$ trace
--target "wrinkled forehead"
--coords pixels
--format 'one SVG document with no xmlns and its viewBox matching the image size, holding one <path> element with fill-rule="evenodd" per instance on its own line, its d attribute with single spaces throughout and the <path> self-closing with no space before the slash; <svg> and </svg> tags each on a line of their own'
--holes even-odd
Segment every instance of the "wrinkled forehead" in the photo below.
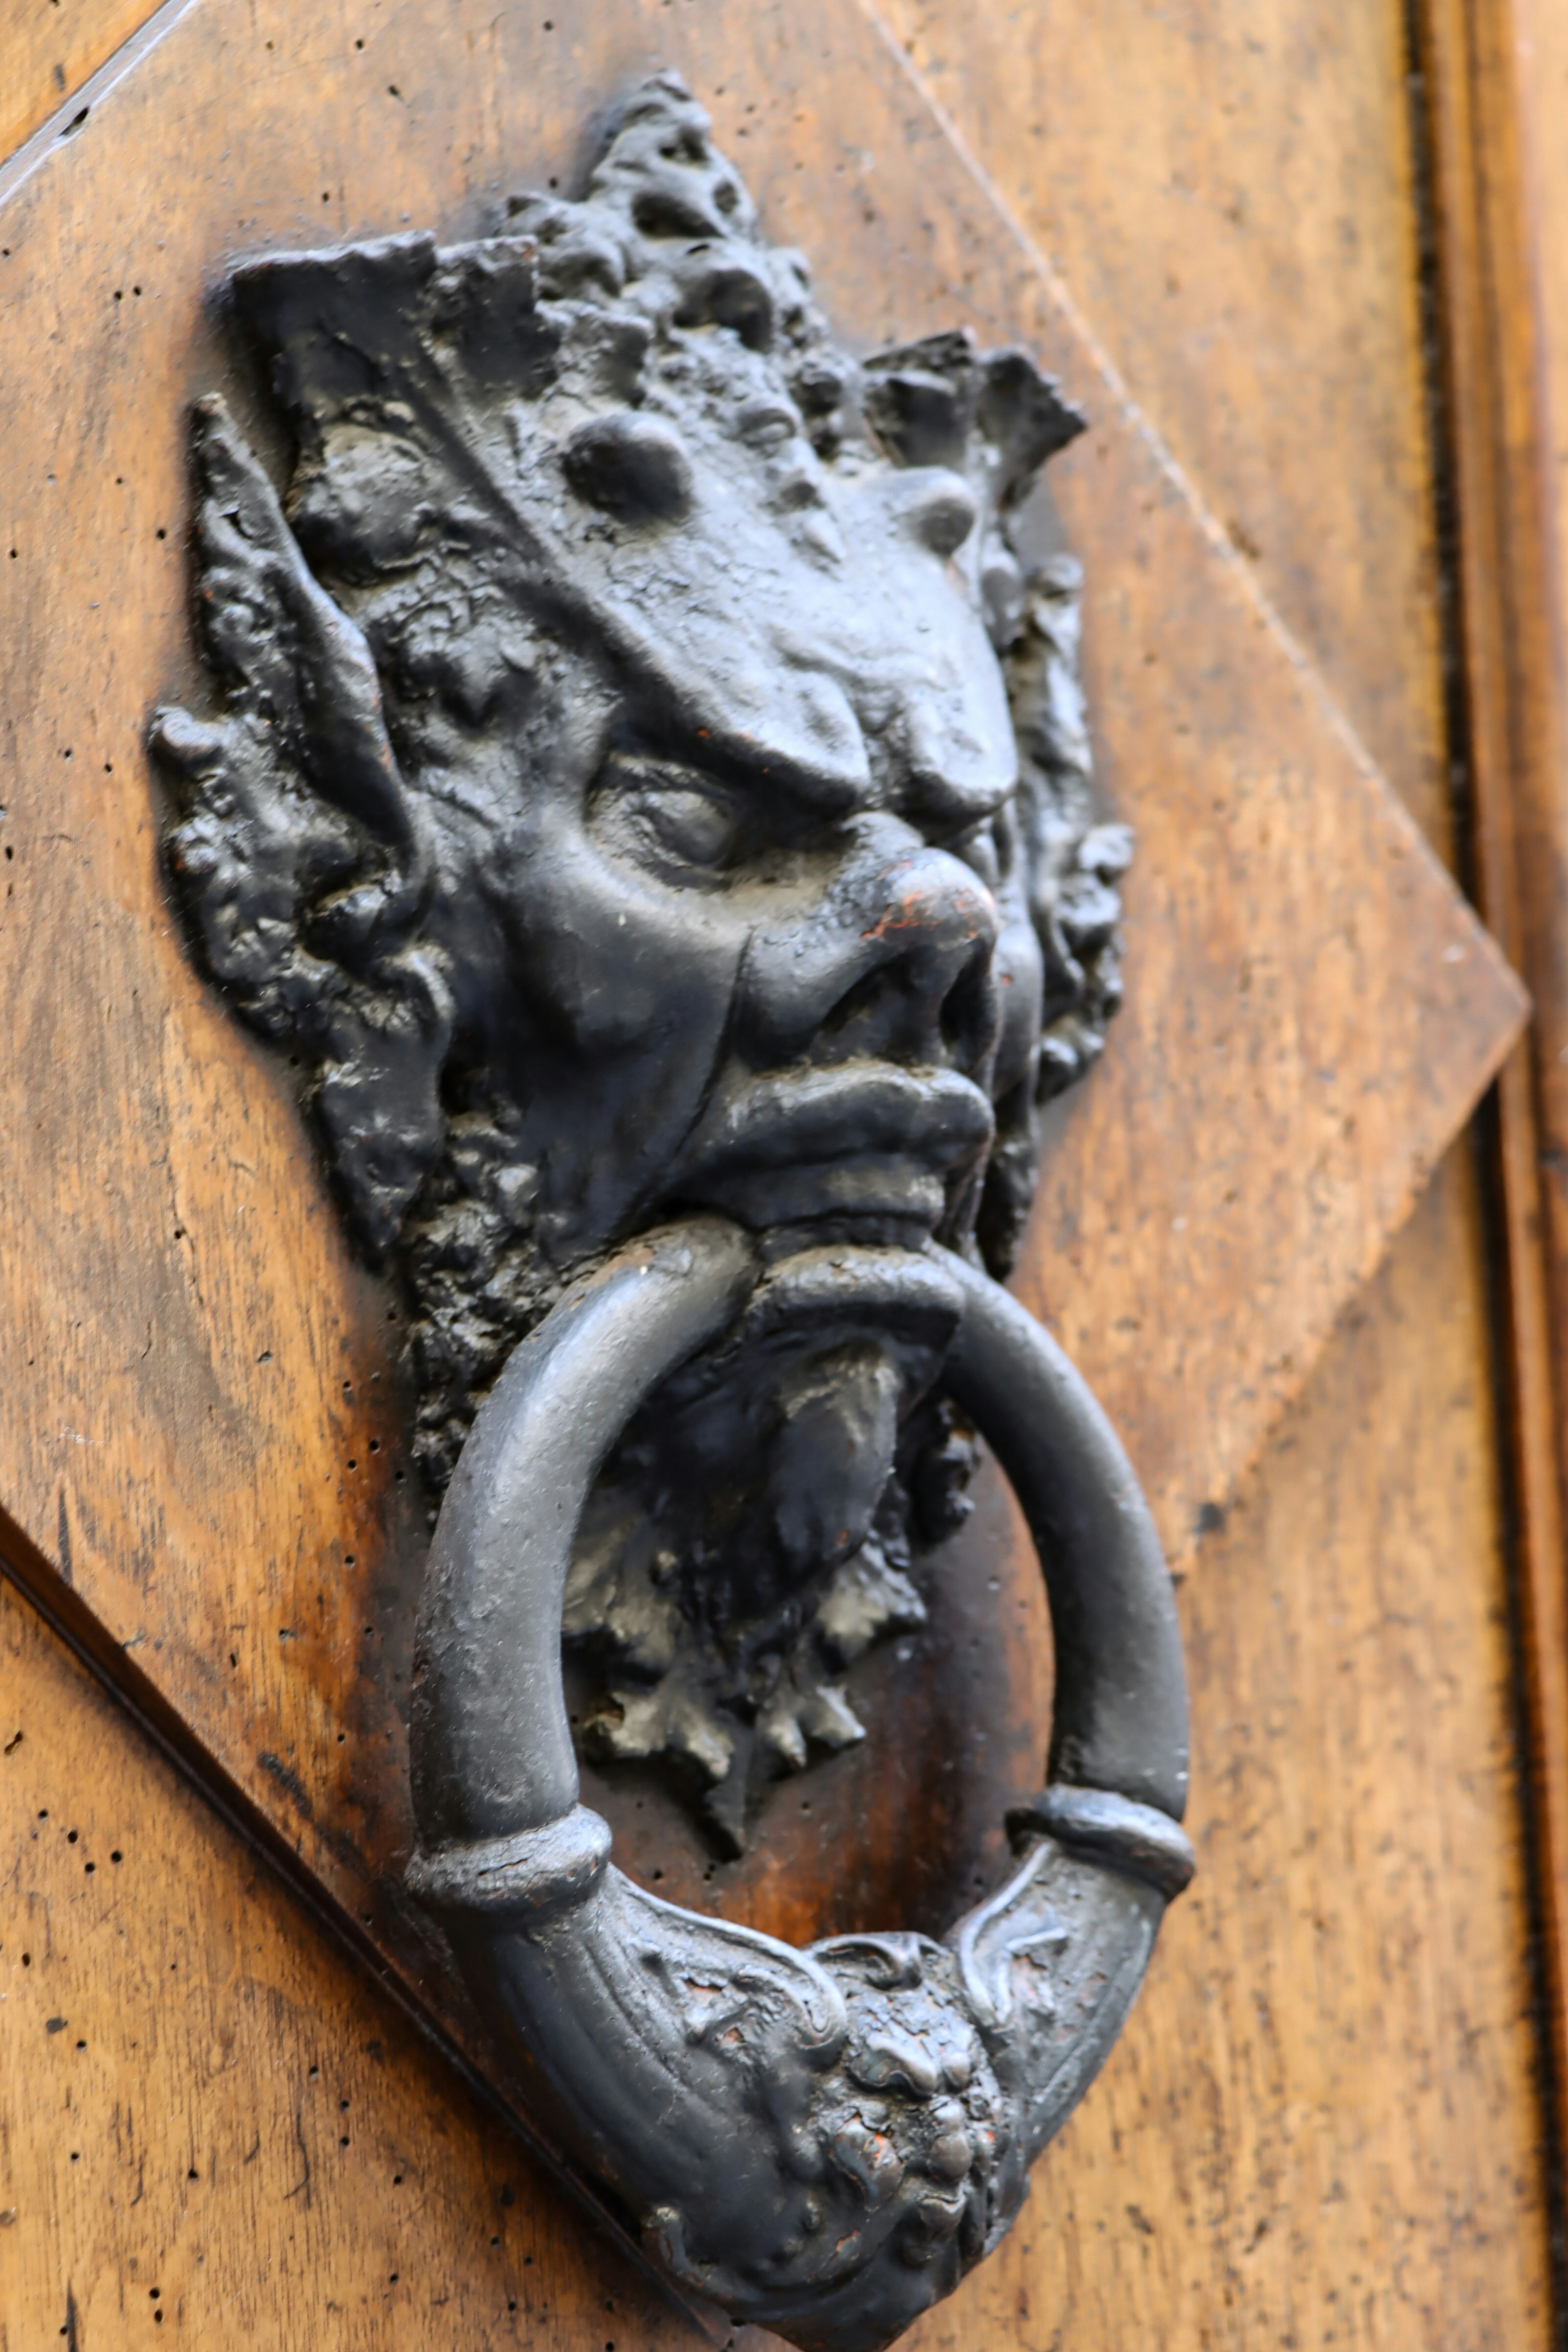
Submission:
<svg viewBox="0 0 1568 2352">
<path fill-rule="evenodd" d="M 606 655 L 635 716 L 740 770 L 764 770 L 824 808 L 918 805 L 922 820 L 958 827 L 1000 804 L 1016 781 L 1016 751 L 1002 675 L 982 617 L 981 567 L 995 555 L 998 518 L 1082 423 L 1024 352 L 980 352 L 964 331 L 933 336 L 857 365 L 836 347 L 811 303 L 805 261 L 761 236 L 751 203 L 683 87 L 660 75 L 635 93 L 583 200 L 514 198 L 504 233 L 446 249 L 417 233 L 326 253 L 268 257 L 236 271 L 232 291 L 298 429 L 300 461 L 291 511 L 308 554 L 330 581 L 382 587 L 413 614 L 425 586 L 477 586 L 488 609 L 500 597 L 570 642 L 574 633 Z"/>
<path fill-rule="evenodd" d="M 916 803 L 959 824 L 998 806 L 1016 782 L 1016 755 L 1001 670 L 984 626 L 977 590 L 974 509 L 965 483 L 940 468 L 901 470 L 879 462 L 828 472 L 784 412 L 731 423 L 674 421 L 653 403 L 563 438 L 545 403 L 519 454 L 534 526 L 554 556 L 552 569 L 654 720 L 744 771 L 763 769 L 825 809 Z M 619 520 L 634 482 L 662 468 L 673 478 L 664 517 Z"/>
</svg>

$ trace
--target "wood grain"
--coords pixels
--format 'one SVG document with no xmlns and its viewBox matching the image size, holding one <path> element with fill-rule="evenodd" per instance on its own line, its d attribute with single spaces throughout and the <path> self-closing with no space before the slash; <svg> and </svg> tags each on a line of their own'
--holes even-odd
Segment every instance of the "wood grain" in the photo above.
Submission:
<svg viewBox="0 0 1568 2352">
<path fill-rule="evenodd" d="M 1022 1289 L 1055 1322 L 1123 1425 L 1174 1552 L 1215 1512 L 1488 1075 L 1520 1016 L 1513 983 L 1226 541 L 1125 405 L 1048 273 L 1009 233 L 871 23 L 848 4 L 789 12 L 708 5 L 677 20 L 610 0 L 554 35 L 416 0 L 360 35 L 293 8 L 202 0 L 9 197 L 0 298 L 29 324 L 0 362 L 15 379 L 9 590 L 5 950 L 17 975 L 1 1129 L 0 1247 L 11 1358 L 0 1399 L 0 1452 L 19 1529 L 166 1696 L 202 1748 L 432 2001 L 447 1996 L 399 1886 L 408 1840 L 403 1701 L 426 1519 L 407 1471 L 395 1302 L 349 1260 L 282 1066 L 244 1037 L 187 966 L 162 895 L 142 729 L 159 695 L 201 696 L 186 648 L 184 404 L 227 370 L 202 291 L 234 249 L 425 220 L 458 230 L 521 176 L 566 175 L 593 102 L 671 48 L 709 93 L 776 232 L 812 247 L 828 305 L 871 339 L 967 316 L 990 338 L 1024 334 L 1098 407 L 1099 429 L 1061 468 L 1059 500 L 1096 583 L 1088 655 L 1109 792 L 1142 842 L 1129 903 L 1129 1005 L 1112 1051 L 1055 1145 Z M 900 1849 L 883 1833 L 904 1792 L 868 1751 L 813 1835 L 823 1917 L 874 1892 L 897 1917 Z M 127 213 L 126 159 L 161 156 L 178 119 L 178 172 Z M 975 1753 L 965 1759 L 996 1819 L 1003 1778 Z"/>
<path fill-rule="evenodd" d="M 0 23 L 0 49 L 5 67 L 0 80 L 0 161 L 58 113 L 151 13 L 150 0 L 7 0 Z"/>
<path fill-rule="evenodd" d="M 1268 2344 L 1479 2352 L 1544 2346 L 1545 2216 L 1523 1952 L 1528 1929 L 1514 1776 L 1484 1285 L 1467 1167 L 1450 1160 L 1379 1279 L 1352 1311 L 1237 1507 L 1207 1537 L 1181 1595 L 1193 1663 L 1203 1880 L 1163 1938 L 1149 1989 L 1105 2079 L 1044 2165 L 1016 2239 L 926 2331 L 957 2348 L 1154 2344 L 1170 2352 L 1251 2352 Z M 1299 356 L 1271 384 L 1275 401 L 1313 360 L 1313 311 L 1340 281 L 1259 260 L 1293 239 L 1310 255 L 1331 252 L 1342 215 L 1367 239 L 1396 237 L 1404 114 L 1395 9 L 1361 12 L 1364 38 L 1312 0 L 1249 16 L 1258 45 L 1258 88 L 1240 82 L 1234 11 L 1076 12 L 1082 102 L 1052 121 L 1051 181 L 1075 180 L 1086 233 L 1122 173 L 1162 189 L 1214 94 L 1213 58 L 1226 51 L 1231 127 L 1274 102 L 1276 39 L 1356 63 L 1356 89 L 1318 93 L 1312 166 L 1273 173 L 1249 150 L 1244 225 L 1189 204 L 1187 300 L 1204 299 L 1205 240 L 1229 241 L 1214 266 L 1241 289 L 1217 331 L 1186 339 L 1168 323 L 1189 312 L 1152 283 L 1140 320 L 1103 305 L 1094 327 L 1142 336 L 1133 388 L 1157 422 L 1199 408 L 1221 357 L 1245 380 L 1252 343 Z M 1369 317 L 1322 331 L 1324 430 L 1270 444 L 1281 502 L 1256 570 L 1280 604 L 1299 571 L 1324 607 L 1361 600 L 1340 664 L 1314 643 L 1340 696 L 1436 835 L 1430 746 L 1442 743 L 1432 614 L 1363 594 L 1356 565 L 1429 596 L 1427 483 L 1405 449 L 1420 450 L 1419 383 L 1391 383 L 1386 317 L 1408 298 L 1371 272 L 1361 289 Z M 919 1801 L 906 1807 L 885 1763 L 799 1820 L 824 1832 L 812 1878 L 727 1889 L 725 1906 L 802 1930 L 837 1904 L 868 1917 L 937 1908 L 987 1795 L 958 1732 L 1005 1727 L 1004 1778 L 1027 1766 L 1026 1717 L 1044 1692 L 1037 1594 L 1016 1570 L 999 1501 L 980 1531 L 998 1582 L 988 1641 L 949 1685 L 922 1660 L 911 1712 L 926 1733 Z M 298 2262 L 247 2304 L 248 2341 L 264 2347 L 324 2340 Z M 466 2200 L 428 2200 L 407 2261 L 440 2276 L 472 2263 Z M 125 2220 L 61 2196 L 55 2260 L 114 2264 Z M 299 2006 L 331 2015 L 342 1967 L 285 1904 Z M 627 1785 L 623 1834 L 643 1864 L 703 1879 L 704 1859 L 661 1818 L 650 1832 Z M 223 2084 L 170 2032 L 154 2095 L 198 2120 Z M 1219 469 L 1232 439 L 1270 428 L 1228 389 L 1229 429 L 1213 433 L 1200 479 L 1215 511 L 1257 526 Z M 1018 62 L 972 12 L 961 19 L 980 99 L 996 116 Z M 215 1510 L 230 1590 L 259 1589 L 254 1512 Z M 183 1828 L 142 1921 L 149 1946 L 183 1922 Z M 1355 484 L 1360 529 L 1323 548 L 1313 510 L 1344 470 Z M 587 2233 L 578 2242 L 573 2343 L 595 2352 L 590 2280 L 605 2258 Z M 255 1079 L 220 1021 L 211 1029 L 219 1111 Z M 140 1242 L 107 1227 L 99 1291 L 135 1278 Z M 1362 463 L 1361 409 L 1386 420 L 1397 464 Z M 281 2127 L 264 2149 L 279 2198 L 300 2177 Z M 206 1282 L 225 1202 L 216 1184 L 192 1279 Z M 62 1759 L 77 1736 L 52 1677 L 42 1699 Z M 1172 38 L 1135 98 L 1121 96 L 1130 56 Z M 437 2142 L 451 2179 L 483 2175 L 461 2133 Z M 99 1299 L 65 1251 L 39 1286 Z M 118 1750 L 83 1745 L 95 1788 L 130 1770 Z M 355 2222 L 337 2203 L 322 2206 L 323 2264 Z M 1120 242 L 1123 262 L 1166 233 L 1163 207 Z M 857 225 L 849 232 L 839 279 L 851 317 Z M 8 2154 L 30 2143 L 15 2101 L 5 2103 Z M 1043 169 L 1037 142 L 1017 160 L 1015 192 Z M 38 2275 L 52 2340 L 58 2272 Z M 243 2258 L 250 2209 L 223 2214 Z M 208 1907 L 239 1899 L 216 1876 L 202 1882 Z M 178 1466 L 194 1412 L 158 1457 Z M 79 1149 L 64 1116 L 55 1129 L 68 1169 Z M 152 1630 L 136 1649 L 172 1683 Z M 317 1303 L 326 1364 L 338 1336 Z M 163 1559 L 153 1543 L 147 1585 L 156 1600 Z"/>
<path fill-rule="evenodd" d="M 405 2339 L 427 2352 L 524 2346 L 561 2352 L 671 2352 L 706 2340 L 610 2240 L 595 2231 L 503 2125 L 479 2108 L 384 1993 L 339 1955 L 8 1587 L 0 1588 L 0 2352 L 32 2352 L 62 2337 L 85 2352 L 181 2342 L 374 2352 Z"/>
<path fill-rule="evenodd" d="M 1441 700 L 1430 689 L 1440 655 L 1404 18 L 1394 5 L 1331 9 L 1284 0 L 1228 8 L 1211 0 L 1100 0 L 1089 10 L 1010 0 L 973 11 L 940 0 L 876 0 L 879 13 L 1007 205 L 1056 268 L 1137 400 L 1435 845 L 1452 845 Z"/>
<path fill-rule="evenodd" d="M 1562 590 L 1568 508 L 1552 471 L 1568 447 L 1568 17 L 1536 0 L 1431 0 L 1415 14 L 1444 351 L 1444 453 L 1458 501 L 1457 642 L 1465 674 L 1458 761 L 1470 778 L 1476 837 L 1457 840 L 1442 775 L 1440 698 L 1430 689 L 1436 618 L 1416 264 L 1418 206 L 1410 142 L 1394 94 L 1406 30 L 1391 10 L 1342 12 L 1331 23 L 1292 5 L 1245 13 L 1124 5 L 1096 13 L 1092 30 L 1046 9 L 988 12 L 973 28 L 931 0 L 883 0 L 887 18 L 1032 230 L 1047 241 L 1123 364 L 1159 390 L 1153 413 L 1220 512 L 1237 517 L 1262 580 L 1305 637 L 1435 840 L 1474 858 L 1482 912 L 1531 986 L 1537 1021 L 1501 1073 L 1499 1110 L 1513 1475 L 1520 1503 L 1533 1738 L 1561 2080 L 1568 2072 L 1568 1620 L 1560 1467 L 1568 1454 L 1568 690 Z M 1356 155 L 1353 182 L 1316 203 L 1308 194 L 1325 152 Z M 1112 58 L 1135 59 L 1139 142 L 1115 135 L 1128 96 Z M 1332 419 L 1332 465 L 1303 465 L 1297 454 Z M 1392 490 L 1409 519 L 1398 530 L 1366 528 Z M 1010 47 L 1026 69 L 1002 69 Z"/>
<path fill-rule="evenodd" d="M 1523 33 L 1531 19 L 1510 0 L 1427 0 L 1419 15 L 1429 126 L 1458 558 L 1459 624 L 1479 902 L 1531 986 L 1535 1020 L 1500 1072 L 1496 1149 L 1503 1223 L 1510 1441 L 1519 1504 L 1525 1669 L 1538 1828 L 1544 1951 L 1560 2094 L 1568 2099 L 1568 1580 L 1564 1575 L 1564 1472 L 1568 1467 L 1568 651 L 1557 558 L 1548 342 L 1538 274 L 1537 236 L 1552 216 L 1541 163 L 1561 142 L 1561 123 L 1544 112 Z"/>
<path fill-rule="evenodd" d="M 1141 2001 L 1100 2083 L 1040 2165 L 1013 2238 L 910 2339 L 919 2352 L 1064 2352 L 1145 2344 L 1163 2351 L 1545 2352 L 1557 2339 L 1551 2311 L 1547 2190 L 1536 2083 L 1522 1832 L 1483 1285 L 1469 1154 L 1452 1157 L 1273 1441 L 1259 1472 L 1179 1594 L 1194 1690 L 1194 1830 L 1201 1874 L 1168 1920 Z"/>
<path fill-rule="evenodd" d="M 1099 2095 L 1069 2126 L 1065 2206 L 1013 2263 L 1016 2299 L 990 2277 L 931 2333 L 955 2346 L 1016 2330 L 1023 2341 L 1483 2346 L 1553 2341 L 1523 1954 L 1531 1925 L 1510 1756 L 1506 1553 L 1494 1483 L 1487 1295 L 1468 1170 L 1452 1164 L 1264 1459 L 1254 1486 L 1183 1591 L 1194 1685 L 1196 1748 L 1224 1786 L 1213 1844 L 1202 1831 L 1204 1943 L 1167 1938 L 1144 2007 Z M 1454 850 L 1433 536 L 1434 494 L 1415 277 L 1418 234 L 1401 12 L 1281 5 L 958 9 L 879 0 L 888 23 L 1016 214 L 1045 244 L 1139 395 L 1438 844 Z M 1464 1937 L 1467 2014 L 1484 1982 L 1491 2054 L 1512 2053 L 1460 2121 L 1453 2075 L 1423 2040 L 1446 1995 L 1387 1975 L 1390 1949 L 1428 1972 Z M 1479 1907 L 1440 1924 L 1461 1853 L 1438 1823 L 1442 1789 L 1482 1795 L 1511 1858 L 1494 1887 L 1489 1959 L 1472 1940 Z M 1377 1906 L 1402 1883 L 1434 1906 L 1406 1941 L 1381 1910 L 1358 1953 L 1315 1941 L 1346 1921 L 1336 1884 Z M 1205 2105 L 1162 2062 L 1211 2015 L 1224 2020 Z M 1133 2205 L 1123 2165 L 1181 2109 L 1171 2170 Z M 1279 1878 L 1279 1811 L 1298 1808 L 1286 1873 L 1346 1842 L 1297 1910 Z M 1561 208 L 1537 216 L 1568 247 L 1568 149 L 1552 134 Z M 1485 2189 L 1473 2206 L 1451 2169 L 1465 2135 Z M 1380 1653 L 1353 1726 L 1338 1703 L 1369 1662 L 1369 1636 Z M 1452 2217 L 1484 2213 L 1485 2252 L 1461 2252 Z M 1542 131 L 1550 121 L 1564 78 L 1533 83 Z M 1231 1835 L 1237 1877 L 1208 1902 Z M 1426 1737 L 1467 1726 L 1444 1765 Z M 1041 2282 L 1068 2280 L 1070 2324 Z M 1211 1796 L 1201 1762 L 1194 1810 L 1201 1825 Z M 1282 1957 L 1307 1922 L 1314 1948 Z"/>
<path fill-rule="evenodd" d="M 1466 1153 L 1450 1159 L 1181 1598 L 1194 1684 L 1200 1879 L 1163 1937 L 1145 1994 L 1101 2083 L 1045 2160 L 1014 2239 L 910 2339 L 911 2352 L 1152 2342 L 1166 2352 L 1249 2352 L 1278 2343 L 1374 2352 L 1545 2352 L 1547 2263 L 1495 1474 L 1472 1182 Z M 71 2295 L 84 2347 L 151 2340 L 153 2284 L 173 2325 L 199 2344 L 221 2326 L 260 2352 L 308 2344 L 378 2347 L 412 2325 L 422 2346 L 542 2344 L 574 2352 L 700 2344 L 460 2089 L 395 2010 L 216 1823 L 17 1601 L 0 1589 L 0 1748 L 25 1735 L 0 1761 L 0 2352 L 52 2340 Z"/>
<path fill-rule="evenodd" d="M 1552 509 L 1559 593 L 1568 575 L 1568 143 L 1561 134 L 1568 101 L 1568 16 L 1550 0 L 1516 0 L 1521 69 L 1519 79 L 1531 182 L 1536 291 L 1540 306 L 1546 450 L 1552 487 Z"/>
</svg>

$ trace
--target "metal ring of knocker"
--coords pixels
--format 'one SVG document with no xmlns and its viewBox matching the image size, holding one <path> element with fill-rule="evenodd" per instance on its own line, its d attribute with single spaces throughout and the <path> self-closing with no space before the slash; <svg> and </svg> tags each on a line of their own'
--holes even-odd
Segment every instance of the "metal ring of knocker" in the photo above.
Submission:
<svg viewBox="0 0 1568 2352">
<path fill-rule="evenodd" d="M 421 1612 L 412 1754 L 420 1843 L 410 1886 L 441 1916 L 475 1990 L 542 2069 L 577 2147 L 632 2206 L 665 2265 L 730 2312 L 834 2352 L 867 2352 L 889 2341 L 1005 2233 L 1026 2190 L 1028 2168 L 1102 2063 L 1138 1990 L 1166 1903 L 1192 1875 L 1192 1849 L 1181 1830 L 1187 1763 L 1185 1683 L 1169 1580 L 1145 1504 L 1108 1420 L 1057 1344 L 1002 1288 L 948 1252 L 927 1255 L 963 1305 L 942 1384 L 984 1435 L 1015 1488 L 1043 1563 L 1058 1656 L 1048 1785 L 1009 1825 L 1026 1857 L 1004 1888 L 936 1941 L 902 1933 L 840 1937 L 803 1950 L 658 1900 L 610 1865 L 608 1825 L 583 1806 L 560 1673 L 562 1606 L 576 1525 L 600 1465 L 635 1411 L 662 1381 L 734 1325 L 763 1276 L 751 1236 L 707 1216 L 648 1235 L 576 1285 L 513 1354 L 475 1424 L 440 1513 Z"/>
</svg>

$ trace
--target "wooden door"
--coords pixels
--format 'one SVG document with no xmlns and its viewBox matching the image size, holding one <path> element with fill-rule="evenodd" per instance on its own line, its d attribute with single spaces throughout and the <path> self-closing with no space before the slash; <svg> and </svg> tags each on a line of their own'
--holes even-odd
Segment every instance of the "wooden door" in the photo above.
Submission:
<svg viewBox="0 0 1568 2352">
<path fill-rule="evenodd" d="M 103 5 L 26 0 L 10 26 L 0 210 L 6 323 L 5 949 L 4 1553 L 0 2347 L 229 2332 L 258 2345 L 695 2345 L 724 2326 L 663 2284 L 614 2215 L 493 2093 L 480 2044 L 404 1900 L 407 1641 L 425 1537 L 395 1297 L 346 1248 L 285 1075 L 228 1020 L 187 961 L 159 872 L 144 728 L 154 701 L 187 697 L 184 408 L 228 366 L 204 295 L 234 254 L 419 225 L 463 235 L 501 188 L 571 182 L 595 109 L 657 64 L 685 73 L 779 236 L 809 251 L 826 307 L 866 345 L 959 321 L 1037 348 L 1093 417 L 1058 496 L 1088 577 L 1087 675 L 1106 788 L 1140 838 L 1127 909 L 1128 1006 L 1054 1139 L 1017 1287 L 1062 1336 L 1121 1424 L 1176 1574 L 1194 1694 L 1195 1887 L 1171 1918 L 1142 1999 L 1105 2074 L 1046 2159 L 1013 2237 L 915 2331 L 931 2345 L 1545 2347 L 1565 2309 L 1553 2270 L 1564 1704 L 1554 1359 L 1559 745 L 1550 389 L 1568 304 L 1568 200 L 1552 186 L 1550 12 L 1334 10 L 1012 6 L 983 17 L 891 0 L 517 10 Z M 912 1748 L 868 1745 L 775 1801 L 754 1849 L 727 1863 L 651 1784 L 606 1779 L 595 1798 L 661 1892 L 799 1939 L 867 1922 L 942 1927 L 1037 1765 L 1049 1666 L 1042 1606 L 999 1482 L 963 1538 L 973 1597 L 919 1652 Z"/>
</svg>

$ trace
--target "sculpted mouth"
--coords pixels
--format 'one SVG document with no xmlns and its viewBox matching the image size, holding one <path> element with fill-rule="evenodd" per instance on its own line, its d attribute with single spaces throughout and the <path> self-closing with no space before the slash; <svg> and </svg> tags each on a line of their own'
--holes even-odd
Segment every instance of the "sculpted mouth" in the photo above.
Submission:
<svg viewBox="0 0 1568 2352">
<path fill-rule="evenodd" d="M 965 1179 L 993 1140 L 994 1123 L 991 1101 L 973 1083 L 951 1069 L 907 1069 L 892 1064 L 869 1062 L 763 1076 L 725 1093 L 702 1121 L 680 1189 L 683 1198 L 732 1215 L 755 1231 L 826 1221 L 847 1231 L 890 1222 L 934 1232 L 948 1210 L 955 1178 Z"/>
</svg>

